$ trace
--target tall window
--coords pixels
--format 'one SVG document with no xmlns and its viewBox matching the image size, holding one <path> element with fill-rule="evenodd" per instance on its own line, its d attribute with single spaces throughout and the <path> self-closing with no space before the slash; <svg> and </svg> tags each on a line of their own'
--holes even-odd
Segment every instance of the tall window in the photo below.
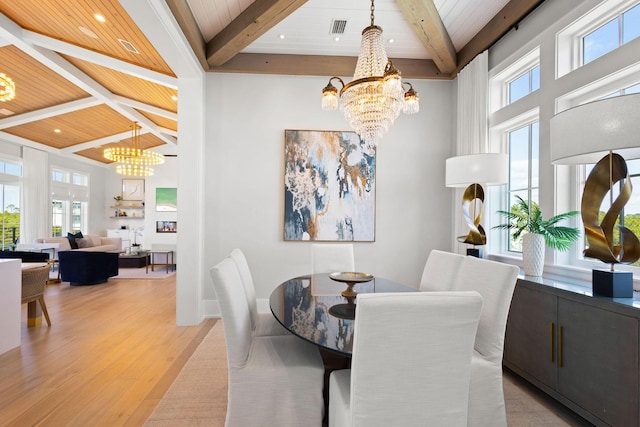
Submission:
<svg viewBox="0 0 640 427">
<path fill-rule="evenodd" d="M 582 38 L 582 64 L 586 64 L 632 40 L 640 36 L 640 4 L 622 13 L 606 23 L 600 26 Z"/>
<path fill-rule="evenodd" d="M 20 236 L 20 178 L 22 175 L 22 165 L 16 162 L 0 160 L 0 248 L 4 250 L 7 249 L 13 249 Z"/>
<path fill-rule="evenodd" d="M 52 168 L 51 172 L 52 202 L 51 219 L 52 217 L 52 228 L 51 232 L 52 236 L 63 236 L 70 232 L 75 233 L 79 231 L 85 233 L 87 232 L 89 189 L 89 176 L 85 174 L 58 168 Z"/>
<path fill-rule="evenodd" d="M 509 179 L 508 190 L 509 210 L 517 209 L 517 198 L 518 196 L 531 205 L 539 203 L 539 196 L 538 192 L 539 184 L 539 122 L 534 122 L 509 132 L 508 137 L 509 159 Z M 509 251 L 522 252 L 522 247 L 521 238 L 514 242 L 509 234 L 507 247 Z"/>
</svg>

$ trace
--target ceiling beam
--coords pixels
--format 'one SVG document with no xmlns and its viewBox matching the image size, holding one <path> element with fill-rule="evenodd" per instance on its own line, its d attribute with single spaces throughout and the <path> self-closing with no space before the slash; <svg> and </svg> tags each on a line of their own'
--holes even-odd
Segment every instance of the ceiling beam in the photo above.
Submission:
<svg viewBox="0 0 640 427">
<path fill-rule="evenodd" d="M 262 0 L 254 2 L 211 40 L 207 44 L 207 61 L 212 68 L 224 64 L 262 35 L 307 2 L 307 0 Z"/>
<path fill-rule="evenodd" d="M 536 8 L 544 2 L 544 0 L 511 0 L 477 33 L 475 37 L 458 52 L 458 65 L 454 75 L 456 75 L 479 54 L 488 49 L 514 27 L 516 28 L 520 21 L 522 20 Z"/>
<path fill-rule="evenodd" d="M 0 38 L 5 39 L 30 56 L 97 99 L 130 120 L 139 122 L 142 128 L 148 129 L 157 137 L 166 143 L 176 145 L 176 139 L 159 131 L 157 125 L 139 112 L 132 108 L 119 103 L 114 99 L 115 95 L 69 62 L 57 53 L 42 47 L 34 45 L 25 39 L 25 31 L 18 25 L 6 16 L 0 13 Z"/>
<path fill-rule="evenodd" d="M 74 45 L 36 33 L 24 30 L 24 40 L 29 43 L 66 55 L 70 56 L 139 78 L 173 89 L 177 89 L 177 78 L 172 76 L 161 73 L 130 63 L 120 60 Z"/>
<path fill-rule="evenodd" d="M 0 119 L 0 129 L 5 129 L 48 118 L 99 105 L 101 105 L 103 102 L 93 97 L 89 97 L 81 99 L 29 112 Z"/>
<path fill-rule="evenodd" d="M 166 0 L 166 2 L 180 28 L 185 36 L 194 53 L 204 70 L 208 70 L 209 66 L 206 55 L 206 44 L 191 10 L 186 0 Z"/>
<path fill-rule="evenodd" d="M 344 77 L 353 75 L 356 65 L 357 57 L 310 55 L 259 54 L 241 53 L 221 66 L 210 68 L 213 72 L 292 75 L 339 76 Z M 394 66 L 401 71 L 403 78 L 426 79 L 451 79 L 451 75 L 441 73 L 436 66 L 433 61 L 420 59 L 400 59 L 394 59 Z"/>
<path fill-rule="evenodd" d="M 60 149 L 60 153 L 73 153 L 92 148 L 100 147 L 100 146 L 112 143 L 121 141 L 128 138 L 131 138 L 131 131 L 128 131 L 120 133 L 88 141 L 78 144 Z M 144 129 L 140 129 L 139 134 L 140 136 L 150 132 Z"/>
<path fill-rule="evenodd" d="M 124 105 L 156 115 L 165 118 L 176 121 L 178 120 L 178 114 L 173 112 L 144 103 L 125 97 L 117 95 L 114 95 L 114 100 Z"/>
<path fill-rule="evenodd" d="M 414 32 L 427 50 L 436 66 L 442 73 L 450 75 L 456 70 L 457 62 L 455 48 L 435 6 L 432 0 L 396 0 L 396 3 L 409 23 Z"/>
</svg>

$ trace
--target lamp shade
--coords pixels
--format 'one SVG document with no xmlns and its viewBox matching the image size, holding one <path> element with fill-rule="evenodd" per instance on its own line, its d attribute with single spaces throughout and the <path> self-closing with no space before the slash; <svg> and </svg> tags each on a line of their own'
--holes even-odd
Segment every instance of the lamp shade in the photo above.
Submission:
<svg viewBox="0 0 640 427">
<path fill-rule="evenodd" d="M 508 172 L 509 158 L 507 154 L 501 153 L 483 153 L 451 157 L 446 160 L 446 187 L 465 187 L 471 184 L 476 183 L 488 185 L 500 185 L 508 182 Z"/>
<path fill-rule="evenodd" d="M 550 141 L 551 163 L 556 164 L 575 164 L 596 163 L 611 150 L 619 154 L 626 159 L 640 158 L 640 94 L 631 94 L 592 102 L 577 106 L 557 114 L 550 120 Z"/>
</svg>

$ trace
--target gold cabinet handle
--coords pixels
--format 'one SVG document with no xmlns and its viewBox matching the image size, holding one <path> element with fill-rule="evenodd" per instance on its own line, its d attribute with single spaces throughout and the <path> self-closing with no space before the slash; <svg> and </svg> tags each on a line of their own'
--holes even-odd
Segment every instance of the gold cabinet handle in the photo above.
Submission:
<svg viewBox="0 0 640 427">
<path fill-rule="evenodd" d="M 554 322 L 550 322 L 550 362 L 553 363 L 555 362 L 555 334 L 554 335 L 555 330 L 555 326 Z"/>
<path fill-rule="evenodd" d="M 563 327 L 559 325 L 559 335 L 558 339 L 559 351 L 559 358 L 558 363 L 559 367 L 563 367 Z"/>
</svg>

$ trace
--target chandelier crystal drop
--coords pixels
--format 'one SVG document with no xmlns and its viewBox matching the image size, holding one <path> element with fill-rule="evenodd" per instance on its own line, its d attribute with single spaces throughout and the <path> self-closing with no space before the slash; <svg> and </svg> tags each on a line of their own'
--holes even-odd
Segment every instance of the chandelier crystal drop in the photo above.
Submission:
<svg viewBox="0 0 640 427">
<path fill-rule="evenodd" d="M 368 147 L 375 147 L 377 140 L 383 137 L 400 113 L 412 114 L 419 111 L 418 100 L 418 95 L 410 84 L 402 82 L 401 73 L 396 69 L 388 58 L 384 46 L 381 27 L 374 25 L 374 1 L 371 0 L 371 25 L 363 30 L 360 51 L 352 82 L 345 84 L 341 78 L 332 76 L 327 86 L 323 89 L 322 108 L 326 110 L 335 110 L 340 104 L 340 109 L 351 126 L 360 136 Z M 343 86 L 339 94 L 337 88 L 332 83 L 333 79 L 339 81 Z M 405 92 L 404 85 L 408 85 L 410 89 Z"/>
<path fill-rule="evenodd" d="M 4 102 L 12 100 L 15 96 L 15 84 L 12 79 L 5 74 L 0 72 L 0 101 Z"/>
<path fill-rule="evenodd" d="M 164 163 L 164 155 L 148 150 L 139 149 L 139 141 L 140 137 L 139 133 L 140 127 L 135 121 L 132 127 L 132 147 L 114 147 L 106 148 L 103 154 L 105 158 L 114 162 L 119 163 L 116 167 L 117 174 L 132 176 L 149 176 L 153 175 L 153 170 L 152 166 Z"/>
</svg>

